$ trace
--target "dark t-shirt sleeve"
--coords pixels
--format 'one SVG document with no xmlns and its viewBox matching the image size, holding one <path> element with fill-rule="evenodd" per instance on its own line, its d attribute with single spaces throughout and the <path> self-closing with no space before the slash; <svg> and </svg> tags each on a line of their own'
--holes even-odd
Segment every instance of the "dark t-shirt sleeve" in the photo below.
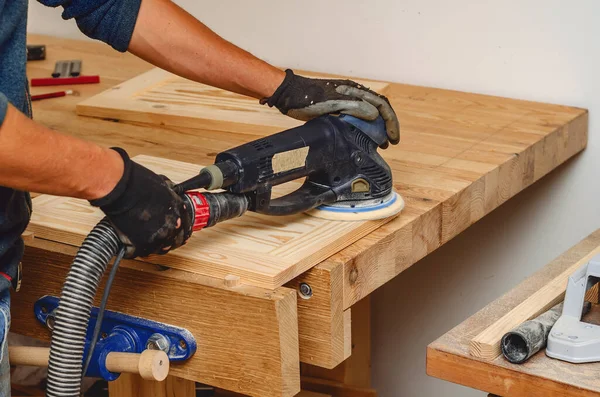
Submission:
<svg viewBox="0 0 600 397">
<path fill-rule="evenodd" d="M 127 51 L 133 32 L 139 11 L 141 0 L 37 0 L 41 3 L 47 6 L 54 7 L 62 6 L 64 10 L 62 14 L 64 20 L 74 18 L 80 30 L 87 36 L 104 42 L 121 52 Z"/>
<path fill-rule="evenodd" d="M 1 127 L 4 121 L 6 114 L 8 106 L 8 100 L 6 96 L 1 92 L 0 93 L 0 127 Z"/>
</svg>

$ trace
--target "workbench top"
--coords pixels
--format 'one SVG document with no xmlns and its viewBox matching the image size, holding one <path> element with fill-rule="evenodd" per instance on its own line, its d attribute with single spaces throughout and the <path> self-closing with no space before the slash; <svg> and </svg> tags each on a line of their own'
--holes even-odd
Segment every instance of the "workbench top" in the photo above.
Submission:
<svg viewBox="0 0 600 397">
<path fill-rule="evenodd" d="M 270 397 L 288 397 L 299 390 L 298 361 L 332 369 L 351 354 L 350 324 L 353 305 L 583 149 L 587 144 L 588 112 L 582 109 L 400 84 L 390 83 L 386 92 L 401 121 L 401 143 L 381 153 L 393 170 L 394 187 L 405 199 L 406 207 L 399 216 L 279 288 L 272 289 L 251 285 L 229 285 L 221 277 L 172 269 L 165 271 L 137 261 L 125 261 L 108 308 L 184 327 L 206 344 L 187 364 L 172 367 L 173 374 L 253 396 Z M 100 43 L 30 35 L 29 44 L 47 44 L 47 60 L 27 63 L 29 78 L 50 76 L 56 60 L 82 59 L 84 75 L 100 74 L 102 84 L 73 86 L 81 95 L 35 102 L 33 106 L 34 119 L 49 127 L 102 145 L 124 147 L 132 156 L 145 155 L 198 164 L 211 164 L 217 153 L 257 138 L 253 134 L 176 126 L 155 126 L 137 122 L 76 116 L 75 109 L 77 103 L 149 70 L 152 66 L 128 54 L 121 54 Z M 27 242 L 23 289 L 14 314 L 13 329 L 38 338 L 47 338 L 47 331 L 31 317 L 31 306 L 43 293 L 56 295 L 76 247 L 42 239 Z M 310 284 L 313 292 L 311 299 L 299 299 L 296 292 L 302 283 Z M 52 87 L 32 88 L 33 94 L 55 91 Z"/>
<path fill-rule="evenodd" d="M 326 262 L 343 265 L 354 276 L 345 279 L 344 307 L 348 307 L 435 249 L 448 241 L 476 221 L 584 148 L 587 142 L 587 110 L 393 83 L 385 90 L 401 121 L 401 143 L 381 152 L 393 171 L 394 187 L 405 199 L 407 205 L 401 215 L 365 238 L 334 255 Z M 34 103 L 34 118 L 49 127 L 105 145 L 123 147 L 133 156 L 141 154 L 197 164 L 212 164 L 216 153 L 257 138 L 245 131 L 233 132 L 146 124 L 82 117 L 75 115 L 75 105 L 85 99 L 146 71 L 151 66 L 129 54 L 118 54 L 100 43 L 31 36 L 29 42 L 49 44 L 48 59 L 42 62 L 31 62 L 28 66 L 29 77 L 48 76 L 56 59 L 83 59 L 83 74 L 100 74 L 102 84 L 73 87 L 82 95 Z M 47 92 L 48 88 L 34 88 L 32 93 Z"/>
<path fill-rule="evenodd" d="M 488 361 L 469 355 L 470 340 L 484 330 L 578 261 L 600 246 L 600 229 L 541 269 L 505 295 L 490 304 L 428 346 L 427 357 L 427 371 L 429 375 L 442 379 L 505 397 L 566 396 L 600 396 L 600 363 L 580 364 L 573 364 L 547 357 L 543 349 L 523 364 L 511 364 L 501 355 L 492 361 Z M 586 317 L 586 321 L 597 324 L 600 319 L 600 306 L 593 305 L 591 313 Z"/>
</svg>

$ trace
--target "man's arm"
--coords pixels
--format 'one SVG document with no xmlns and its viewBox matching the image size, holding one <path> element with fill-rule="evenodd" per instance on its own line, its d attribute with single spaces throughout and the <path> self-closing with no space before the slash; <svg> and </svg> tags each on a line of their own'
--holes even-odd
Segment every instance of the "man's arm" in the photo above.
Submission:
<svg viewBox="0 0 600 397">
<path fill-rule="evenodd" d="M 290 69 L 284 72 L 257 58 L 220 37 L 199 21 L 171 1 L 159 0 L 142 0 L 128 50 L 140 57 L 162 68 L 192 80 L 260 99 L 261 103 L 276 107 L 283 113 L 294 118 L 306 120 L 332 113 L 344 113 L 368 120 L 373 120 L 380 116 L 384 119 L 390 143 L 397 144 L 399 140 L 399 121 L 387 98 L 349 80 L 325 80 L 305 78 L 294 74 Z M 381 147 L 387 147 L 387 141 Z"/>
<path fill-rule="evenodd" d="M 69 196 L 91 200 L 106 196 L 115 187 L 123 173 L 123 161 L 117 152 L 76 138 L 58 133 L 32 121 L 9 104 L 3 122 L 0 121 L 0 186 L 5 186 L 21 190 L 65 196 Z"/>
<path fill-rule="evenodd" d="M 162 68 L 189 79 L 260 99 L 262 104 L 277 107 L 283 114 L 302 120 L 308 120 L 325 114 L 344 113 L 367 120 L 373 120 L 380 116 L 385 120 L 389 143 L 396 144 L 399 140 L 399 121 L 387 98 L 355 82 L 348 80 L 326 80 L 306 78 L 296 75 L 289 69 L 285 73 L 221 38 L 170 0 L 38 0 L 45 4 L 64 7 L 63 19 L 74 18 L 82 32 L 91 37 L 104 41 L 120 51 L 128 50 L 142 58 Z M 380 146 L 387 148 L 387 142 Z"/>
<path fill-rule="evenodd" d="M 260 99 L 271 96 L 284 80 L 285 72 L 268 64 L 220 37 L 206 26 L 171 1 L 157 0 L 143 0 L 139 12 L 129 47 L 130 52 L 155 65 L 189 79 L 234 92 Z"/>
<path fill-rule="evenodd" d="M 0 185 L 27 191 L 74 197 L 90 200 L 92 205 L 100 207 L 111 221 L 127 250 L 127 257 L 146 256 L 152 253 L 165 253 L 182 245 L 192 233 L 183 199 L 174 192 L 164 178 L 130 160 L 125 151 L 108 149 L 53 131 L 34 122 L 9 104 L 5 109 L 0 106 L 0 116 L 5 113 L 4 120 L 0 117 Z M 0 93 L 0 105 L 4 97 Z"/>
</svg>

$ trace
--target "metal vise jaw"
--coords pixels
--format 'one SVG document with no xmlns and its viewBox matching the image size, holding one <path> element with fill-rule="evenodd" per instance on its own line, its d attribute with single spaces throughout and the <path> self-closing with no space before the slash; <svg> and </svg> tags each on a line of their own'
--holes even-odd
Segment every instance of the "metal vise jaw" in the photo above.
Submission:
<svg viewBox="0 0 600 397">
<path fill-rule="evenodd" d="M 166 353 L 170 361 L 184 361 L 193 356 L 197 347 L 195 337 L 186 329 L 106 310 L 104 314 L 101 329 L 100 337 L 94 350 L 86 376 L 93 377 L 101 377 L 108 381 L 116 380 L 120 374 L 108 370 L 106 366 L 106 360 L 109 353 L 141 353 L 147 349 L 161 350 Z M 60 299 L 52 296 L 45 296 L 36 301 L 33 312 L 38 320 L 52 330 L 56 311 Z M 94 307 L 91 312 L 86 338 L 84 357 L 87 357 L 91 338 L 97 321 L 98 308 Z"/>
</svg>

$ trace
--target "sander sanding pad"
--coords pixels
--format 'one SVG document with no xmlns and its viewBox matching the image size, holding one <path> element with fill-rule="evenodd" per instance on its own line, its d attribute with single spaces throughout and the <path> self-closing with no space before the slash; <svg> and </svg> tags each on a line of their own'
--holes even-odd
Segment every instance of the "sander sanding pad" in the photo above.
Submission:
<svg viewBox="0 0 600 397">
<path fill-rule="evenodd" d="M 365 207 L 358 207 L 353 209 L 331 206 L 322 206 L 306 212 L 308 215 L 324 219 L 342 221 L 361 221 L 382 219 L 396 215 L 401 212 L 405 205 L 403 198 L 397 192 L 393 192 L 393 197 L 386 203 L 375 206 L 373 208 Z"/>
</svg>

